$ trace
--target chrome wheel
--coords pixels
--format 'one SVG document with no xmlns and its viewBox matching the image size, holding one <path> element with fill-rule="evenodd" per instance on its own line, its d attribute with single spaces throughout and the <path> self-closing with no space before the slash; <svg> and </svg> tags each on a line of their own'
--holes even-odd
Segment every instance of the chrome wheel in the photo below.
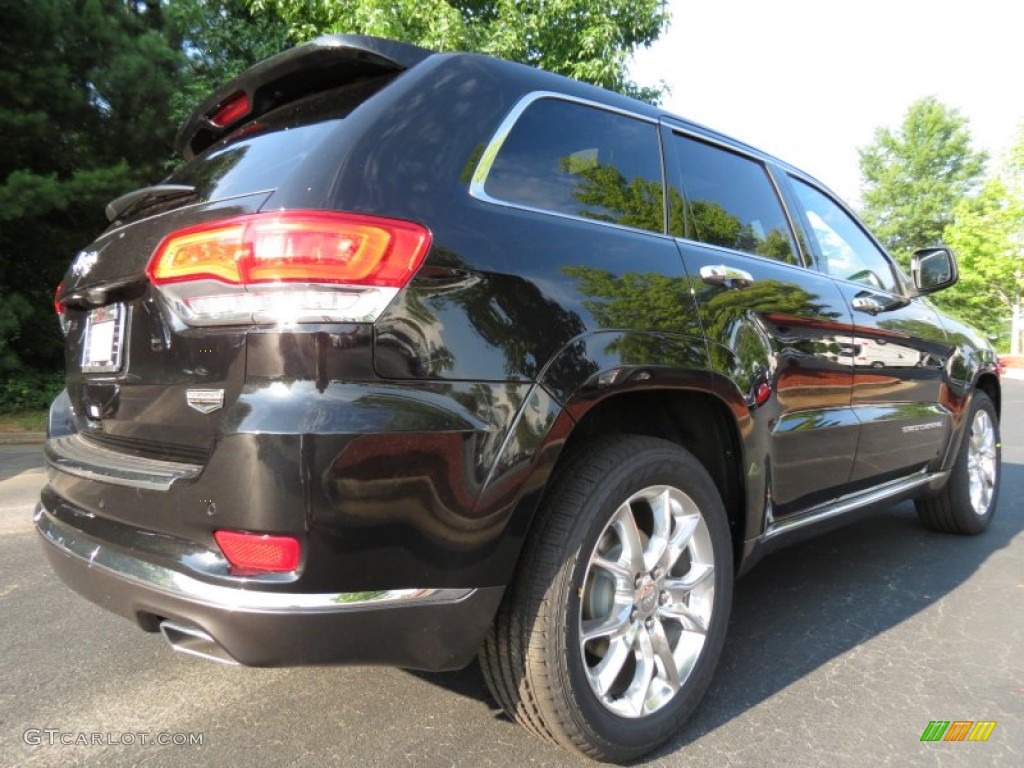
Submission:
<svg viewBox="0 0 1024 768">
<path fill-rule="evenodd" d="M 671 701 L 689 677 L 704 647 L 714 605 L 714 555 L 707 524 L 694 500 L 677 488 L 658 484 L 636 492 L 616 509 L 589 557 L 581 594 L 579 638 L 587 679 L 596 697 L 608 710 L 622 717 L 640 718 L 658 711 Z"/>
<path fill-rule="evenodd" d="M 988 512 L 996 485 L 997 463 L 997 451 L 995 427 L 988 413 L 984 410 L 978 410 L 973 418 L 968 446 L 967 467 L 971 507 L 977 515 L 984 515 Z"/>
</svg>

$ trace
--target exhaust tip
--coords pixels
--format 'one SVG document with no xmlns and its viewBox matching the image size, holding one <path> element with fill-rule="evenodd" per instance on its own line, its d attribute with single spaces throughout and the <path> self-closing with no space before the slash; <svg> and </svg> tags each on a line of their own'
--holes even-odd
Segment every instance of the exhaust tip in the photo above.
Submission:
<svg viewBox="0 0 1024 768">
<path fill-rule="evenodd" d="M 237 661 L 218 643 L 206 632 L 198 628 L 165 620 L 160 623 L 160 630 L 170 645 L 175 651 L 217 662 L 232 665 L 238 665 Z"/>
</svg>

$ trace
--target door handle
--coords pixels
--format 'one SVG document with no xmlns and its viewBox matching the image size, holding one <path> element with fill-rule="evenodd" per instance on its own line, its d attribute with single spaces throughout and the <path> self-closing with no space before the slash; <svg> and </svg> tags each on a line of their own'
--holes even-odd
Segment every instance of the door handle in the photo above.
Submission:
<svg viewBox="0 0 1024 768">
<path fill-rule="evenodd" d="M 880 300 L 872 296 L 857 296 L 852 299 L 851 303 L 853 310 L 864 312 L 872 315 L 876 315 L 886 309 Z"/>
<path fill-rule="evenodd" d="M 744 288 L 750 286 L 754 281 L 753 276 L 747 271 L 723 265 L 705 265 L 699 269 L 700 278 L 707 284 L 729 288 Z"/>
</svg>

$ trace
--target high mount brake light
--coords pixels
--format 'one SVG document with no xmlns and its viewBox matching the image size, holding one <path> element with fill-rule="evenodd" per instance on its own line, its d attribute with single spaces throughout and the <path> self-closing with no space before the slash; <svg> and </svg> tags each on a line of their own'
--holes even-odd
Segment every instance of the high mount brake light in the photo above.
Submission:
<svg viewBox="0 0 1024 768">
<path fill-rule="evenodd" d="M 217 108 L 208 118 L 211 123 L 219 128 L 227 127 L 249 113 L 251 108 L 251 104 L 248 95 L 241 91 L 234 94 Z"/>
<path fill-rule="evenodd" d="M 419 224 L 386 218 L 336 212 L 299 210 L 252 214 L 214 221 L 172 232 L 159 244 L 146 269 L 148 277 L 173 301 L 188 323 L 195 325 L 258 322 L 372 321 L 417 271 L 430 247 L 430 232 Z"/>
</svg>

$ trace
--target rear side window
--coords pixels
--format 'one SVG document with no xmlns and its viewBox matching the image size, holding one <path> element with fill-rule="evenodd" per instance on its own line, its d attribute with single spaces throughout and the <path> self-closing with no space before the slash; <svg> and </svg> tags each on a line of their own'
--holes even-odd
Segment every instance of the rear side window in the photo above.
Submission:
<svg viewBox="0 0 1024 768">
<path fill-rule="evenodd" d="M 680 167 L 681 185 L 689 205 L 689 218 L 694 230 L 692 234 L 699 241 L 795 264 L 799 263 L 790 228 L 780 201 L 763 165 L 756 161 L 710 144 L 677 134 L 673 138 Z"/>
<path fill-rule="evenodd" d="M 596 107 L 553 98 L 542 98 L 530 104 L 516 122 L 498 150 L 484 182 L 484 194 L 495 200 L 662 233 L 664 226 L 662 177 L 657 125 Z"/>
</svg>

